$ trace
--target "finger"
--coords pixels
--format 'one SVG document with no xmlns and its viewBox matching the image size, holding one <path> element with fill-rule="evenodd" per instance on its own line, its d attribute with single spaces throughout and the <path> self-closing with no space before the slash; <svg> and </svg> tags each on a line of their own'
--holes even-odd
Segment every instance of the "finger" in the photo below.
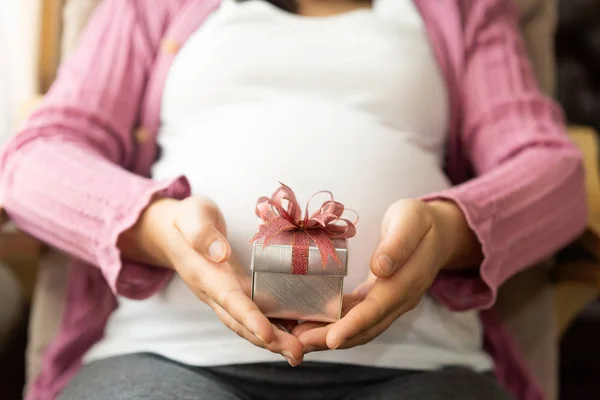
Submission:
<svg viewBox="0 0 600 400">
<path fill-rule="evenodd" d="M 292 366 L 297 366 L 302 362 L 304 357 L 303 346 L 299 339 L 291 334 L 278 329 L 274 329 L 275 333 L 275 340 L 267 346 L 269 350 L 275 353 L 282 354 Z"/>
<path fill-rule="evenodd" d="M 417 306 L 421 298 L 433 281 L 435 277 L 426 266 L 433 262 L 434 252 L 426 246 L 419 246 L 415 252 L 402 269 L 398 270 L 391 278 L 377 280 L 373 285 L 364 300 L 353 308 L 341 319 L 331 326 L 327 339 L 328 348 L 338 348 L 345 342 L 372 328 L 392 315 L 396 318 Z"/>
<path fill-rule="evenodd" d="M 347 343 L 352 343 L 358 339 L 359 343 L 362 337 L 365 341 L 365 343 L 381 333 L 377 328 L 383 326 L 383 329 L 387 329 L 398 317 L 411 310 L 415 307 L 415 303 L 409 298 L 404 299 L 399 306 L 389 313 L 382 311 L 382 306 L 378 305 L 373 298 L 368 298 L 357 306 L 337 323 L 331 326 L 327 335 L 326 341 L 327 347 L 332 349 L 353 347 Z"/>
<path fill-rule="evenodd" d="M 388 309 L 389 307 L 381 298 L 378 288 L 375 285 L 364 301 L 355 306 L 347 315 L 332 325 L 327 335 L 326 342 L 328 348 L 335 349 L 339 347 L 344 343 L 382 321 L 389 313 Z"/>
<path fill-rule="evenodd" d="M 205 257 L 214 262 L 220 263 L 225 261 L 231 256 L 231 247 L 225 236 L 225 224 L 222 215 L 214 203 L 203 199 L 192 198 L 184 200 L 173 221 L 175 225 L 192 248 Z"/>
<path fill-rule="evenodd" d="M 183 236 L 175 235 L 170 241 L 171 251 L 176 255 L 173 264 L 178 273 L 186 283 L 203 301 L 212 300 L 225 310 L 229 315 L 264 342 L 269 343 L 274 339 L 274 331 L 270 322 L 262 313 L 256 305 L 248 296 L 240 284 L 236 275 L 231 272 L 234 268 L 227 264 L 215 264 L 195 252 L 187 243 Z"/>
<path fill-rule="evenodd" d="M 233 252 L 226 263 L 219 264 L 219 267 L 224 270 L 230 272 L 234 276 L 235 276 L 240 286 L 243 290 L 245 294 L 249 297 L 251 296 L 252 286 L 252 278 L 249 270 L 241 265 Z"/>
<path fill-rule="evenodd" d="M 330 350 L 326 340 L 331 324 L 328 325 L 312 326 L 303 327 L 303 329 L 298 329 L 294 332 L 303 345 L 305 354 L 316 351 Z M 339 347 L 333 349 L 346 349 L 365 344 L 369 342 L 378 336 L 388 328 L 398 318 L 394 315 L 390 315 L 382 321 L 347 341 L 340 343 Z"/>
<path fill-rule="evenodd" d="M 315 329 L 323 327 L 331 324 L 332 323 L 322 322 L 316 322 L 308 321 L 299 324 L 295 326 L 293 330 L 292 329 L 291 334 L 297 337 L 298 337 L 305 332 Z"/>
<path fill-rule="evenodd" d="M 302 344 L 304 353 L 305 354 L 318 351 L 330 350 L 326 341 L 330 328 L 333 324 L 315 323 L 305 323 L 310 325 L 301 328 L 297 328 L 293 333 L 295 333 Z M 304 323 L 299 325 L 304 325 Z"/>
<path fill-rule="evenodd" d="M 274 331 L 273 326 L 256 305 L 244 292 L 237 282 L 236 278 L 215 268 L 210 268 L 202 272 L 207 276 L 201 278 L 212 283 L 209 287 L 203 285 L 207 295 L 237 321 L 243 325 L 253 333 L 261 340 L 267 343 L 271 343 L 274 338 Z"/>
<path fill-rule="evenodd" d="M 255 345 L 266 349 L 269 344 L 262 340 L 251 332 L 243 325 L 236 320 L 221 307 L 215 302 L 209 299 L 207 303 L 213 310 L 222 322 L 231 330 L 239 336 L 245 339 Z"/>
<path fill-rule="evenodd" d="M 300 323 L 290 332 L 302 342 L 305 354 L 316 351 L 329 350 L 327 346 L 326 339 L 329 329 L 332 323 L 324 322 L 310 322 L 312 321 Z M 342 317 L 344 317 L 350 310 L 361 302 L 364 298 L 353 293 L 351 294 L 346 294 L 343 296 L 342 307 Z"/>
<path fill-rule="evenodd" d="M 386 330 L 398 317 L 401 313 L 398 315 L 391 315 L 386 318 L 382 321 L 340 345 L 338 349 L 346 349 L 362 345 L 368 343 L 374 339 Z"/>
<path fill-rule="evenodd" d="M 298 337 L 303 344 L 305 354 L 315 351 L 328 350 L 326 342 L 326 336 L 332 323 L 326 322 L 316 322 L 308 321 L 297 325 L 291 332 L 294 336 Z M 364 296 L 359 296 L 354 293 L 350 294 L 344 294 L 342 302 L 342 317 L 346 315 L 349 311 L 363 300 Z M 310 331 L 310 333 L 306 334 L 304 333 Z"/>
<path fill-rule="evenodd" d="M 302 345 L 298 339 L 287 333 L 275 329 L 275 339 L 270 343 L 266 343 L 258 338 L 237 321 L 215 302 L 210 300 L 209 304 L 223 323 L 230 329 L 238 335 L 253 344 L 259 347 L 264 348 L 274 353 L 283 355 L 292 366 L 297 366 L 302 362 L 303 358 Z"/>
<path fill-rule="evenodd" d="M 384 218 L 382 225 L 382 239 L 372 256 L 370 264 L 372 273 L 381 278 L 387 278 L 404 265 L 415 251 L 423 238 L 433 225 L 433 220 L 427 210 L 427 205 L 421 201 L 415 200 L 403 200 L 396 203 L 388 209 Z"/>
</svg>

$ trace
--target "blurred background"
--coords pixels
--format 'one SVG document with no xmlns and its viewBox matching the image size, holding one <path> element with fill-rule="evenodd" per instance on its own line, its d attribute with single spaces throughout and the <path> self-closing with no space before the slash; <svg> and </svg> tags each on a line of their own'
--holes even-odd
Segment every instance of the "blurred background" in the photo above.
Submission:
<svg viewBox="0 0 600 400">
<path fill-rule="evenodd" d="M 43 2 L 36 0 L 0 0 L 0 145 L 17 129 L 20 108 L 40 91 L 38 80 L 42 10 Z M 24 380 L 25 362 L 24 350 L 27 342 L 27 318 L 31 296 L 26 293 L 27 279 L 22 279 L 28 275 L 33 276 L 34 262 L 26 260 L 32 257 L 18 255 L 15 259 L 6 259 L 5 255 L 9 253 L 8 249 L 15 249 L 14 234 L 10 232 L 0 236 L 0 399 L 5 400 L 20 399 Z M 20 267 L 25 264 L 30 264 L 29 270 Z M 24 249 L 23 254 L 31 253 L 30 249 Z"/>
<path fill-rule="evenodd" d="M 600 0 L 557 0 L 558 12 L 558 22 L 555 41 L 556 64 L 557 68 L 556 97 L 564 108 L 568 121 L 573 124 L 593 127 L 596 133 L 600 131 Z M 600 398 L 600 322 L 600 302 L 596 300 L 586 307 L 562 337 L 560 351 L 560 377 L 561 399 L 571 400 Z M 588 243 L 582 256 L 597 260 L 598 250 L 598 243 Z M 598 168 L 598 162 L 593 166 Z M 593 159 L 597 161 L 598 155 Z M 597 273 L 594 279 L 598 279 Z"/>
<path fill-rule="evenodd" d="M 0 141 L 4 142 L 5 138 L 15 129 L 19 107 L 32 97 L 38 90 L 36 79 L 39 36 L 40 36 L 41 1 L 35 0 L 21 0 L 17 1 L 1 0 L 0 5 Z"/>
<path fill-rule="evenodd" d="M 565 110 L 568 118 L 572 122 L 593 127 L 600 132 L 600 0 L 558 0 L 559 22 L 556 40 L 556 56 L 558 71 L 557 94 L 558 98 Z"/>
<path fill-rule="evenodd" d="M 589 202 L 592 213 L 588 230 L 575 244 L 559 254 L 542 273 L 533 273 L 544 285 L 513 284 L 506 290 L 513 299 L 518 297 L 521 302 L 508 302 L 510 311 L 502 314 L 508 321 L 534 370 L 547 390 L 550 400 L 596 400 L 600 398 L 600 234 L 600 188 L 598 147 L 597 142 L 600 129 L 600 0 L 516 0 L 521 14 L 521 27 L 540 86 L 546 93 L 556 98 L 565 109 L 570 134 L 585 154 Z M 39 369 L 40 357 L 60 321 L 60 306 L 66 283 L 66 267 L 64 258 L 40 249 L 34 241 L 6 226 L 0 237 L 0 400 L 20 399 L 23 388 Z M 0 0 L 0 145 L 16 131 L 21 121 L 35 106 L 52 82 L 58 65 L 76 44 L 78 35 L 99 0 Z M 537 320 L 534 304 L 541 301 L 555 301 L 556 314 L 551 322 Z M 514 297 L 512 290 L 525 294 Z"/>
</svg>

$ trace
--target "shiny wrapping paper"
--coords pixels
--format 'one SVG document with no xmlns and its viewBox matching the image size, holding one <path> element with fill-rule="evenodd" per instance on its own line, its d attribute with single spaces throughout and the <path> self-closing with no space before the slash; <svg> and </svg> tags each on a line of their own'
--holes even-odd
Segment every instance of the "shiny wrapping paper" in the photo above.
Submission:
<svg viewBox="0 0 600 400">
<path fill-rule="evenodd" d="M 293 233 L 284 232 L 273 238 L 268 246 L 264 246 L 262 241 L 254 241 L 251 267 L 252 271 L 252 299 L 267 317 L 295 320 L 333 322 L 341 318 L 341 310 L 344 278 L 347 274 L 347 239 L 331 239 L 340 264 L 330 257 L 327 263 L 323 265 L 319 250 L 312 241 L 308 253 L 308 269 L 306 274 L 292 274 Z"/>
</svg>

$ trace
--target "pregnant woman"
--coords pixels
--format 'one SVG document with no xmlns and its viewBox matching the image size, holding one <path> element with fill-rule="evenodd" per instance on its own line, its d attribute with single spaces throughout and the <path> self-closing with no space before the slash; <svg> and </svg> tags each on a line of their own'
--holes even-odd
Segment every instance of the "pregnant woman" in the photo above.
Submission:
<svg viewBox="0 0 600 400">
<path fill-rule="evenodd" d="M 500 328 L 478 313 L 494 304 L 498 287 L 511 276 L 538 261 L 575 237 L 585 225 L 583 177 L 580 156 L 567 139 L 557 108 L 537 90 L 516 29 L 515 11 L 509 0 L 248 0 L 103 0 L 79 45 L 41 106 L 3 153 L 0 177 L 2 201 L 10 217 L 23 230 L 73 256 L 68 299 L 60 333 L 46 353 L 44 368 L 29 394 L 29 399 L 448 399 L 542 399 Z M 350 300 L 342 319 L 331 324 L 309 322 L 285 327 L 268 320 L 250 300 L 246 282 L 251 255 L 249 240 L 258 228 L 254 208 L 257 198 L 272 193 L 279 181 L 289 184 L 303 203 L 317 190 L 327 189 L 361 216 L 358 233 L 352 240 L 345 290 Z"/>
</svg>

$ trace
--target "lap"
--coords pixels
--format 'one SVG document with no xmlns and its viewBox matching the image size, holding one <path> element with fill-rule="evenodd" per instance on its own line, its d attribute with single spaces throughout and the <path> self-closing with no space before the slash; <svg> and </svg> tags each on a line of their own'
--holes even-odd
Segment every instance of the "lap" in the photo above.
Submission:
<svg viewBox="0 0 600 400">
<path fill-rule="evenodd" d="M 293 370 L 289 366 L 261 364 L 257 365 L 236 365 L 223 368 L 199 368 L 189 367 L 149 354 L 133 354 L 96 361 L 86 365 L 72 381 L 59 398 L 63 400 L 87 399 L 92 400 L 206 400 L 210 399 L 235 400 L 277 400 L 282 398 L 302 400 L 392 400 L 480 400 L 510 400 L 511 398 L 492 377 L 464 368 L 451 368 L 435 371 L 415 372 L 345 365 L 308 363 L 303 367 Z"/>
<path fill-rule="evenodd" d="M 82 368 L 59 397 L 59 400 L 210 400 L 216 399 L 231 400 L 249 400 L 242 393 L 210 373 L 188 368 L 179 364 L 149 354 L 134 354 L 123 356 L 113 357 L 92 362 Z"/>
<path fill-rule="evenodd" d="M 344 400 L 448 400 L 511 400 L 512 398 L 497 382 L 493 377 L 464 368 L 449 368 L 441 370 L 430 371 L 404 375 L 396 379 L 371 385 L 359 390 L 344 398 Z"/>
</svg>

